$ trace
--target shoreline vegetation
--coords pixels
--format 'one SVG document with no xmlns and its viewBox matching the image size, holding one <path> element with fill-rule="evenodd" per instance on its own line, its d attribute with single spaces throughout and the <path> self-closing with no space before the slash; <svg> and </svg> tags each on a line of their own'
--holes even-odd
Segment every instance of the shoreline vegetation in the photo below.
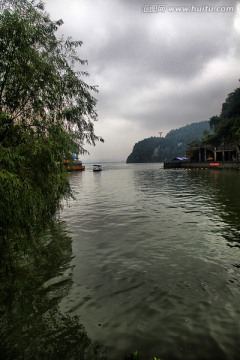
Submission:
<svg viewBox="0 0 240 360">
<path fill-rule="evenodd" d="M 75 66 L 80 65 L 85 65 L 87 61 L 79 58 L 77 51 L 83 42 L 56 36 L 57 31 L 62 24 L 63 20 L 53 21 L 45 11 L 42 2 L 30 2 L 26 0 L 15 0 L 10 9 L 4 9 L 0 15 L 0 26 L 1 32 L 0 45 L 1 49 L 0 70 L 0 194 L 1 207 L 0 226 L 1 231 L 0 240 L 1 251 L 0 266 L 8 273 L 12 271 L 17 253 L 24 252 L 40 239 L 42 231 L 50 227 L 58 214 L 62 199 L 71 196 L 67 173 L 63 163 L 63 158 L 69 158 L 72 153 L 85 153 L 84 144 L 88 143 L 94 145 L 96 141 L 104 141 L 101 137 L 95 136 L 93 122 L 97 120 L 96 105 L 96 98 L 91 94 L 97 92 L 96 86 L 89 85 L 82 80 L 89 75 L 86 71 L 76 71 Z"/>
<path fill-rule="evenodd" d="M 55 220 L 61 207 L 62 199 L 71 196 L 67 173 L 63 161 L 74 153 L 85 154 L 84 144 L 88 143 L 94 145 L 98 141 L 104 141 L 101 137 L 96 136 L 94 132 L 94 123 L 97 119 L 97 114 L 95 109 L 97 101 L 92 94 L 97 92 L 96 86 L 88 85 L 83 79 L 89 75 L 86 71 L 75 71 L 77 66 L 86 64 L 86 60 L 79 58 L 77 51 L 82 45 L 82 41 L 74 41 L 70 38 L 57 37 L 57 31 L 62 24 L 63 20 L 53 21 L 45 11 L 42 2 L 30 2 L 26 0 L 15 0 L 9 9 L 3 10 L 0 15 L 0 46 L 1 50 L 0 67 L 0 209 L 0 245 L 1 249 L 0 262 L 0 268 L 2 272 L 10 273 L 13 269 L 19 254 L 25 252 L 40 240 L 42 231 L 50 227 Z"/>
</svg>

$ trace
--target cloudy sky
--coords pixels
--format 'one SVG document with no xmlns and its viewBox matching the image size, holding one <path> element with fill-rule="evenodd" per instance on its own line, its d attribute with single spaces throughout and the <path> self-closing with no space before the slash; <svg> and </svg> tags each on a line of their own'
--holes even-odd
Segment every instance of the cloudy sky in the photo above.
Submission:
<svg viewBox="0 0 240 360">
<path fill-rule="evenodd" d="M 99 86 L 97 110 L 99 118 L 94 131 L 105 139 L 105 143 L 97 143 L 96 147 L 87 147 L 91 155 L 83 156 L 83 161 L 125 161 L 136 142 L 151 136 L 159 136 L 160 131 L 165 135 L 169 131 L 191 123 L 207 120 L 212 116 L 220 113 L 222 104 L 228 93 L 239 87 L 240 69 L 239 65 L 240 51 L 240 4 L 235 0 L 177 0 L 157 0 L 153 1 L 145 0 L 45 0 L 46 8 L 53 20 L 63 18 L 64 24 L 61 28 L 62 33 L 84 43 L 80 50 L 81 58 L 89 60 L 87 70 L 91 75 L 86 81 L 90 84 Z"/>
</svg>

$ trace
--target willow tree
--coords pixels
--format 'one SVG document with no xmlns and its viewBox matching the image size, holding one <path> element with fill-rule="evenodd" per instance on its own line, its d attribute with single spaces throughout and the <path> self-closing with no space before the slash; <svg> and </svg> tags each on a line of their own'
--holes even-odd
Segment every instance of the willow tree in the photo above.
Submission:
<svg viewBox="0 0 240 360">
<path fill-rule="evenodd" d="M 96 100 L 93 95 L 97 90 L 95 86 L 88 85 L 84 80 L 89 74 L 85 71 L 78 70 L 87 62 L 79 57 L 79 50 L 83 42 L 57 36 L 57 30 L 63 24 L 62 20 L 52 21 L 50 17 L 45 11 L 43 3 L 24 0 L 12 0 L 10 7 L 3 10 L 0 15 L 0 255 L 1 263 L 7 263 L 8 259 L 12 259 L 12 253 L 16 254 L 16 250 L 24 249 L 36 239 L 43 229 L 49 225 L 60 206 L 62 197 L 69 195 L 69 186 L 65 170 L 62 164 L 62 159 L 70 153 L 85 153 L 84 145 L 88 143 L 94 145 L 97 140 L 103 140 L 94 134 L 94 123 L 97 119 L 96 106 Z"/>
</svg>

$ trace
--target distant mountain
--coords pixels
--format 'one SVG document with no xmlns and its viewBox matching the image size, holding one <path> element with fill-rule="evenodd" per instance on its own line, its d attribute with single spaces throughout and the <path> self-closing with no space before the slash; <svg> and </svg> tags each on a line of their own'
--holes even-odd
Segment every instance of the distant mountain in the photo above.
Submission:
<svg viewBox="0 0 240 360">
<path fill-rule="evenodd" d="M 204 135 L 205 130 L 210 132 L 209 121 L 202 121 L 197 123 L 193 123 L 189 125 L 184 126 L 178 129 L 172 130 L 164 137 L 153 137 L 147 138 L 138 142 L 134 145 L 132 153 L 128 157 L 126 162 L 129 163 L 158 162 L 168 161 L 177 156 L 184 156 L 186 152 L 187 145 L 192 142 L 200 140 Z"/>
</svg>

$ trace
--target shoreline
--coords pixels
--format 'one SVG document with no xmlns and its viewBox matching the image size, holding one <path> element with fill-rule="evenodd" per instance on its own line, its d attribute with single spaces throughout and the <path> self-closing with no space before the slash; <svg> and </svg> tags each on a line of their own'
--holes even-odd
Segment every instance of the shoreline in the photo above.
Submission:
<svg viewBox="0 0 240 360">
<path fill-rule="evenodd" d="M 215 169 L 223 169 L 236 170 L 240 170 L 240 162 L 228 162 L 218 161 L 198 162 L 193 162 L 189 161 L 185 162 L 178 161 L 180 162 L 174 162 L 168 161 L 170 162 L 164 162 L 164 169 Z"/>
</svg>

